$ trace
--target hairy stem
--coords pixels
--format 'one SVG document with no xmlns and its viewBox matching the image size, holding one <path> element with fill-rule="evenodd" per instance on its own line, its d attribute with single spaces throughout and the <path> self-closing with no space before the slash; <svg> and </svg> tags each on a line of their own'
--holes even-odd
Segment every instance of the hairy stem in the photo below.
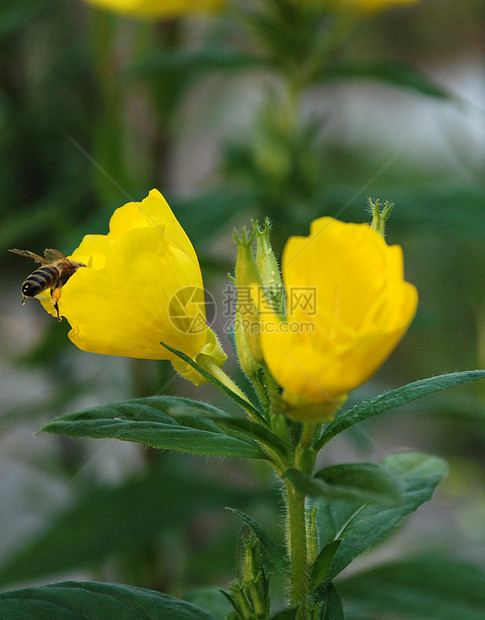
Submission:
<svg viewBox="0 0 485 620">
<path fill-rule="evenodd" d="M 295 491 L 290 482 L 285 482 L 286 492 L 287 514 L 287 541 L 290 558 L 291 568 L 291 576 L 290 605 L 304 604 L 307 593 L 307 543 L 306 528 L 305 497 Z"/>
</svg>

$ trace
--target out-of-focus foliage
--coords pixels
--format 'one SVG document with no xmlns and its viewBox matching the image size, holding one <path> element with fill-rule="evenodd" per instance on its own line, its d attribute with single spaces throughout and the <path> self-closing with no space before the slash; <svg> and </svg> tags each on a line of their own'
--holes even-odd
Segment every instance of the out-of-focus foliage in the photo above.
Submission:
<svg viewBox="0 0 485 620">
<path fill-rule="evenodd" d="M 400 563 L 387 563 L 376 569 L 372 569 L 355 579 L 350 578 L 340 583 L 339 590 L 347 602 L 345 606 L 348 618 L 362 618 L 363 613 L 370 617 L 384 617 L 388 613 L 397 613 L 406 618 L 462 618 L 466 620 L 473 620 L 482 614 L 485 600 L 481 585 L 485 577 L 484 571 L 463 562 L 454 561 L 447 557 L 433 555 L 429 557 L 416 557 Z M 426 581 L 426 596 L 422 596 L 422 583 Z"/>
<path fill-rule="evenodd" d="M 48 577 L 81 568 L 96 568 L 115 558 L 117 564 L 124 565 L 123 557 L 130 556 L 140 571 L 132 570 L 129 582 L 135 585 L 145 585 L 151 580 L 151 587 L 174 587 L 178 572 L 163 566 L 163 553 L 178 554 L 177 566 L 187 565 L 186 570 L 191 571 L 187 558 L 191 548 L 197 549 L 197 542 L 187 535 L 187 527 L 196 527 L 194 518 L 204 512 L 209 515 L 223 509 L 226 504 L 243 506 L 257 502 L 261 492 L 257 488 L 249 487 L 238 489 L 226 484 L 217 476 L 210 477 L 198 476 L 187 467 L 182 472 L 179 464 L 172 459 L 140 476 L 130 476 L 123 484 L 113 487 L 97 484 L 86 487 L 74 505 L 58 514 L 50 527 L 35 538 L 26 542 L 26 546 L 1 568 L 0 583 L 7 584 Z M 231 565 L 222 558 L 218 570 L 230 570 Z M 220 524 L 230 532 L 230 520 L 226 517 Z M 175 542 L 172 548 L 164 536 L 170 532 Z M 155 548 L 150 556 L 150 546 L 155 541 Z M 163 497 L 163 502 L 154 500 Z"/>
</svg>

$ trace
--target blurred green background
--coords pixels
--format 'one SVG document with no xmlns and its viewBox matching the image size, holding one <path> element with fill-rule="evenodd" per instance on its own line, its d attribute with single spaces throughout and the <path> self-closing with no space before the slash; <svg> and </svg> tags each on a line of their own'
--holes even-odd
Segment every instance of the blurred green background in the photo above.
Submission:
<svg viewBox="0 0 485 620">
<path fill-rule="evenodd" d="M 112 210 L 128 201 L 142 199 L 153 186 L 161 190 L 190 237 L 201 260 L 205 283 L 219 304 L 214 326 L 230 356 L 228 367 L 242 381 L 227 334 L 222 294 L 235 261 L 232 229 L 269 215 L 278 253 L 289 234 L 307 234 L 311 220 L 325 213 L 349 221 L 369 221 L 366 203 L 368 196 L 397 203 L 388 228 L 388 242 L 403 245 L 407 279 L 419 287 L 419 313 L 401 345 L 372 381 L 352 395 L 352 402 L 427 376 L 485 366 L 485 4 L 480 0 L 429 0 L 359 21 L 323 68 L 296 89 L 295 67 L 322 34 L 310 19 L 294 22 L 293 32 L 275 30 L 271 44 L 256 11 L 245 23 L 236 12 L 155 22 L 125 18 L 94 10 L 79 0 L 20 0 L 0 9 L 0 259 L 2 263 L 2 318 L 0 332 L 0 497 L 0 583 L 5 586 L 44 583 L 65 577 L 111 580 L 160 589 L 174 595 L 203 584 L 225 584 L 232 578 L 238 523 L 223 507 L 230 505 L 247 511 L 276 532 L 280 521 L 276 489 L 265 469 L 242 463 L 155 453 L 119 441 L 78 441 L 33 434 L 45 421 L 63 412 L 137 396 L 174 393 L 229 406 L 210 386 L 196 390 L 163 363 L 105 357 L 78 351 L 67 338 L 68 323 L 57 324 L 35 301 L 20 307 L 20 285 L 34 265 L 6 252 L 15 247 L 40 253 L 48 246 L 70 254 L 86 233 L 105 233 Z M 343 436 L 324 456 L 326 463 L 378 459 L 408 447 L 446 457 L 451 473 L 432 503 L 422 508 L 386 546 L 356 562 L 358 566 L 429 549 L 484 563 L 485 535 L 485 386 L 478 384 L 425 400 Z"/>
</svg>

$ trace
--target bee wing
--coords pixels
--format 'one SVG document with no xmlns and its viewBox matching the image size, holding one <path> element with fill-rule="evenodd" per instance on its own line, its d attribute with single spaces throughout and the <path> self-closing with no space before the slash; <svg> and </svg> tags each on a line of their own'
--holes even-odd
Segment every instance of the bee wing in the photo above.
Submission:
<svg viewBox="0 0 485 620">
<path fill-rule="evenodd" d="M 46 258 L 45 258 L 34 253 L 26 250 L 10 249 L 9 251 L 18 255 L 34 259 L 37 262 L 41 264 L 47 264 L 51 261 Z"/>
<path fill-rule="evenodd" d="M 63 253 L 57 250 L 53 249 L 45 249 L 44 252 L 45 257 L 49 263 L 56 262 L 54 261 L 66 259 L 66 257 Z"/>
</svg>

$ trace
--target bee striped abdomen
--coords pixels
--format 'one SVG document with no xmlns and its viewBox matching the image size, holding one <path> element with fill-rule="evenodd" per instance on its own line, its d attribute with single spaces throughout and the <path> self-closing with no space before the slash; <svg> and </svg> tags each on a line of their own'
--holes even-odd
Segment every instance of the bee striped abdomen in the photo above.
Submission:
<svg viewBox="0 0 485 620">
<path fill-rule="evenodd" d="M 47 265 L 41 267 L 36 270 L 23 282 L 21 290 L 24 297 L 34 297 L 44 290 L 53 286 L 59 280 L 59 272 L 57 268 L 51 265 Z"/>
<path fill-rule="evenodd" d="M 50 289 L 51 301 L 53 309 L 55 310 L 58 320 L 62 320 L 60 316 L 60 311 L 58 303 L 60 299 L 63 286 L 76 271 L 81 267 L 87 267 L 84 264 L 67 258 L 62 252 L 54 249 L 46 249 L 44 252 L 44 257 L 27 250 L 11 249 L 10 252 L 33 259 L 42 265 L 28 276 L 24 281 L 21 288 L 22 296 L 22 305 L 24 304 L 27 297 L 35 297 L 47 289 Z"/>
</svg>

